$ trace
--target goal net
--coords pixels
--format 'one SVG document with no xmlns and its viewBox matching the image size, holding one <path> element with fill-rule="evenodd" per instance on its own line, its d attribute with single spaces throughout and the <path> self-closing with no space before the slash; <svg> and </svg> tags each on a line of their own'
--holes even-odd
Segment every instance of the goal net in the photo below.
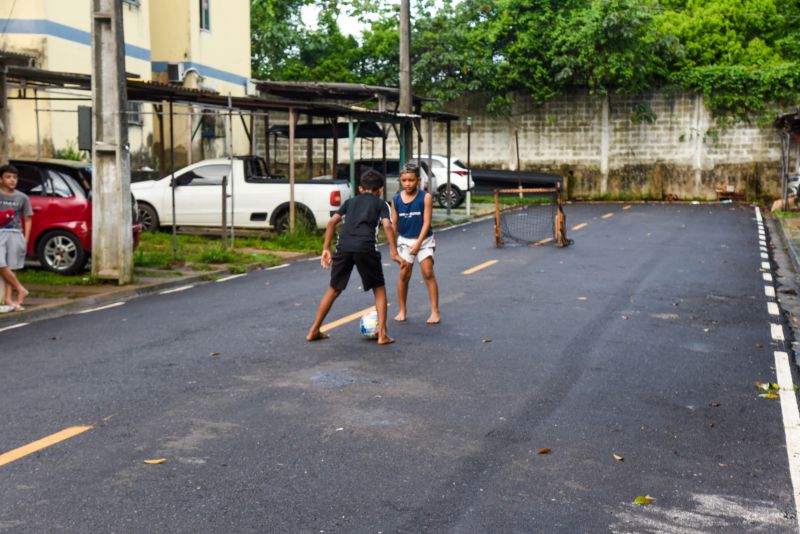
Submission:
<svg viewBox="0 0 800 534">
<path fill-rule="evenodd" d="M 573 242 L 566 237 L 566 225 L 560 188 L 530 188 L 496 189 L 494 194 L 495 212 L 495 230 L 496 246 L 501 248 L 506 240 L 533 245 L 541 245 L 552 243 L 559 247 L 565 247 Z"/>
</svg>

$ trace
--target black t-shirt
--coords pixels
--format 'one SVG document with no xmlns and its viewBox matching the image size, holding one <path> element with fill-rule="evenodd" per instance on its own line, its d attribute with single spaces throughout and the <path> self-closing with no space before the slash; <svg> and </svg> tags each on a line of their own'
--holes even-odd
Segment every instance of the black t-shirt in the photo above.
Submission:
<svg viewBox="0 0 800 534">
<path fill-rule="evenodd" d="M 390 219 L 390 211 L 387 203 L 379 197 L 375 196 L 370 193 L 362 193 L 345 201 L 336 213 L 344 217 L 337 244 L 337 250 L 344 252 L 368 252 L 377 250 L 377 235 L 381 219 Z"/>
</svg>

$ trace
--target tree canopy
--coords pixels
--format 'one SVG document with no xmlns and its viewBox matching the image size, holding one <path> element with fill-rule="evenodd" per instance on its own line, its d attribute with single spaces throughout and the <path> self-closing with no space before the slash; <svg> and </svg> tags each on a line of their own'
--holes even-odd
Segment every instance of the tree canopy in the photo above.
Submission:
<svg viewBox="0 0 800 534">
<path fill-rule="evenodd" d="M 414 90 L 445 102 L 467 93 L 482 94 L 489 98 L 491 112 L 506 112 L 514 92 L 523 92 L 539 103 L 579 87 L 594 93 L 637 93 L 668 88 L 703 93 L 714 114 L 739 119 L 753 119 L 774 104 L 800 104 L 800 4 L 795 0 L 439 0 L 412 0 L 412 53 Z M 399 18 L 397 0 L 252 0 L 253 76 L 275 79 L 338 81 L 388 85 L 398 85 Z M 336 22 L 341 9 L 364 22 L 364 30 L 358 38 L 342 34 Z M 299 18 L 300 7 L 315 4 L 319 14 L 318 26 L 311 31 Z"/>
</svg>

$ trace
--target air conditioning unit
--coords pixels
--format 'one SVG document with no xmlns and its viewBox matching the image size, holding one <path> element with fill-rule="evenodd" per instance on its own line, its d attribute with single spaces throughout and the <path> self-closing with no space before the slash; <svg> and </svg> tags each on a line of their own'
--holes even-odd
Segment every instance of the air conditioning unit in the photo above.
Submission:
<svg viewBox="0 0 800 534">
<path fill-rule="evenodd" d="M 167 68 L 168 77 L 168 81 L 172 83 L 182 83 L 184 79 L 185 75 L 185 69 L 183 63 L 168 63 Z"/>
</svg>

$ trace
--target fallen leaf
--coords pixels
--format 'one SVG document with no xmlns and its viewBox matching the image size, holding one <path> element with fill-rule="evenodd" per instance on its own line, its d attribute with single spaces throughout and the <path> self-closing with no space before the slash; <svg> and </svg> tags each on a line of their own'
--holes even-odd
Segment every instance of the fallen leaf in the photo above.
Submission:
<svg viewBox="0 0 800 534">
<path fill-rule="evenodd" d="M 710 332 L 710 328 L 705 328 L 702 330 L 706 333 Z"/>
<path fill-rule="evenodd" d="M 758 397 L 763 398 L 776 399 L 780 396 L 775 393 L 769 392 L 771 393 L 763 393 L 758 395 Z"/>
<path fill-rule="evenodd" d="M 620 462 L 624 461 L 624 457 L 615 453 L 611 455 L 612 456 L 614 460 Z"/>
<path fill-rule="evenodd" d="M 624 315 L 623 315 L 620 317 L 624 320 L 628 320 L 628 316 Z"/>
<path fill-rule="evenodd" d="M 215 357 L 215 356 L 219 356 L 220 354 L 220 352 L 214 352 L 210 353 L 210 356 Z"/>
<path fill-rule="evenodd" d="M 156 459 L 144 460 L 144 464 L 155 465 L 161 464 L 167 461 L 165 458 L 159 458 L 161 459 Z"/>
<path fill-rule="evenodd" d="M 771 383 L 770 385 L 770 389 L 774 391 L 779 391 L 780 389 L 780 388 L 779 384 L 775 383 Z"/>
<path fill-rule="evenodd" d="M 643 505 L 647 505 L 651 504 L 654 500 L 653 498 L 648 495 L 643 495 L 645 496 L 638 496 L 632 501 L 636 504 Z"/>
<path fill-rule="evenodd" d="M 588 297 L 583 296 L 576 298 L 581 301 L 585 301 L 588 300 Z"/>
<path fill-rule="evenodd" d="M 762 390 L 767 391 L 769 388 L 769 384 L 760 382 L 759 381 L 755 381 L 754 383 L 757 388 Z"/>
<path fill-rule="evenodd" d="M 481 342 L 486 343 L 491 343 L 493 339 L 485 338 L 481 340 L 483 341 Z"/>
<path fill-rule="evenodd" d="M 717 407 L 721 406 L 721 403 L 714 401 L 710 402 L 709 402 L 708 406 L 711 407 Z"/>
<path fill-rule="evenodd" d="M 758 343 L 754 346 L 757 348 L 762 348 L 764 347 L 763 343 Z"/>
<path fill-rule="evenodd" d="M 551 451 L 551 449 L 549 448 L 541 448 L 537 450 L 537 454 L 549 454 Z"/>
</svg>

